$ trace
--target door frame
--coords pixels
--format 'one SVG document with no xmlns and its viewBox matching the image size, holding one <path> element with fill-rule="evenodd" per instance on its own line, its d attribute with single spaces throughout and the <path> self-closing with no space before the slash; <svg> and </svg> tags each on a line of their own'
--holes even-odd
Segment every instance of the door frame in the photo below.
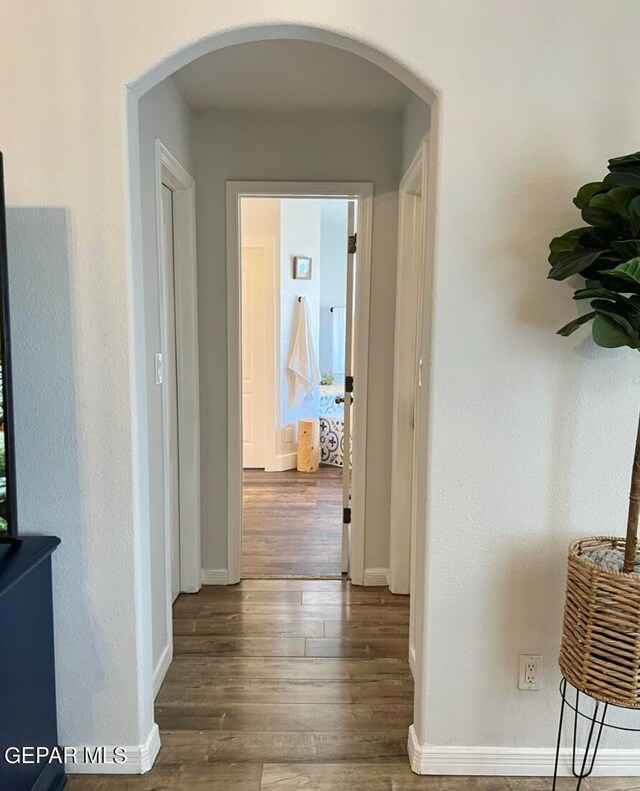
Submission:
<svg viewBox="0 0 640 791">
<path fill-rule="evenodd" d="M 227 585 L 239 582 L 242 576 L 242 412 L 241 408 L 242 374 L 241 358 L 240 215 L 240 200 L 245 197 L 354 199 L 358 201 L 358 262 L 356 280 L 354 379 L 357 391 L 365 394 L 363 400 L 354 400 L 353 445 L 353 495 L 350 552 L 351 583 L 364 585 L 365 506 L 368 362 L 369 352 L 369 318 L 373 208 L 373 184 L 369 182 L 260 181 L 228 181 L 226 186 L 227 250 L 227 337 L 228 381 L 228 503 L 227 526 Z"/>
<path fill-rule="evenodd" d="M 420 357 L 420 331 L 422 324 L 426 254 L 425 237 L 426 213 L 424 209 L 427 193 L 427 140 L 423 139 L 400 182 L 399 193 L 398 253 L 397 259 L 394 386 L 392 415 L 393 437 L 392 443 L 389 586 L 392 593 L 408 595 L 411 591 L 412 561 L 415 542 L 417 446 L 416 442 L 417 424 L 416 414 Z M 407 499 L 406 480 L 410 480 L 410 497 Z M 408 403 L 412 404 L 411 415 L 407 409 Z M 408 348 L 407 356 L 400 353 Z M 412 467 L 407 470 L 407 459 Z"/>
<path fill-rule="evenodd" d="M 240 248 L 251 248 L 265 250 L 267 257 L 267 297 L 271 303 L 267 307 L 268 320 L 266 325 L 272 329 L 266 333 L 265 364 L 265 419 L 267 435 L 264 452 L 265 464 L 265 471 L 274 471 L 278 469 L 278 446 L 276 432 L 276 408 L 280 401 L 280 379 L 276 376 L 277 360 L 276 351 L 277 341 L 280 325 L 280 314 L 276 302 L 276 289 L 278 268 L 276 258 L 275 241 L 273 237 L 267 236 L 240 236 Z M 242 294 L 239 295 L 242 303 Z M 240 257 L 240 267 L 242 262 Z"/>
<path fill-rule="evenodd" d="M 156 219 L 157 231 L 161 349 L 163 364 L 167 357 L 167 339 L 168 311 L 175 310 L 179 488 L 180 542 L 180 592 L 197 592 L 201 586 L 200 442 L 199 378 L 195 212 L 195 180 L 160 140 L 155 140 Z M 167 626 L 171 653 L 173 641 L 171 588 L 171 541 L 168 475 L 169 463 L 168 452 L 168 401 L 163 397 L 163 421 L 166 573 L 167 577 Z M 174 249 L 174 305 L 169 305 L 166 298 L 168 270 L 164 244 L 162 205 L 162 184 L 171 188 L 173 193 Z"/>
</svg>

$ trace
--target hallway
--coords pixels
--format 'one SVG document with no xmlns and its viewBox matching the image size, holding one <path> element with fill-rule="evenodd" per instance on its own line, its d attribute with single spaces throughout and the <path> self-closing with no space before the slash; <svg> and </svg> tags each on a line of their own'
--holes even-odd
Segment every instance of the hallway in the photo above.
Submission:
<svg viewBox="0 0 640 791">
<path fill-rule="evenodd" d="M 174 606 L 175 658 L 156 701 L 156 718 L 161 730 L 162 748 L 153 770 L 145 775 L 71 775 L 67 788 L 71 791 L 272 791 L 413 791 L 547 791 L 549 779 L 421 777 L 410 772 L 407 756 L 407 731 L 412 719 L 413 683 L 406 658 L 408 637 L 409 601 L 382 588 L 354 588 L 339 580 L 247 580 L 234 587 L 207 586 L 198 595 L 181 594 Z M 637 788 L 637 782 L 621 778 L 613 781 L 590 780 L 584 791 L 614 791 Z M 559 789 L 574 789 L 575 782 L 563 779 Z"/>
<path fill-rule="evenodd" d="M 291 470 L 280 472 L 265 472 L 261 470 L 245 470 L 243 478 L 243 578 L 326 577 L 341 578 L 342 486 L 342 468 L 322 465 L 316 473 L 304 473 Z"/>
</svg>

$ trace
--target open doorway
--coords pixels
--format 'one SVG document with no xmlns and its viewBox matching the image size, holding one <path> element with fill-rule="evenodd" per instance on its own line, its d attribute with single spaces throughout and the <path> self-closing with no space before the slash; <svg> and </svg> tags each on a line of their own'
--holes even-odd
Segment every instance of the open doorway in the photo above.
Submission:
<svg viewBox="0 0 640 791">
<path fill-rule="evenodd" d="M 429 109 L 410 89 L 370 62 L 335 47 L 300 41 L 269 41 L 227 47 L 193 62 L 156 89 L 140 126 L 164 124 L 171 148 L 187 163 L 197 182 L 198 298 L 202 464 L 202 590 L 194 596 L 179 595 L 173 606 L 174 660 L 157 700 L 156 716 L 162 732 L 177 732 L 189 743 L 195 730 L 214 746 L 221 718 L 240 733 L 264 733 L 254 759 L 265 764 L 279 760 L 279 744 L 298 740 L 295 756 L 300 760 L 342 760 L 347 754 L 360 761 L 372 753 L 401 760 L 405 772 L 407 731 L 413 717 L 414 687 L 408 664 L 410 598 L 389 593 L 389 530 L 398 204 L 400 179 L 428 128 Z M 319 300 L 312 292 L 327 256 L 302 238 L 284 252 L 281 217 L 278 232 L 247 222 L 243 202 L 296 205 L 299 213 L 292 226 L 299 231 L 301 210 L 330 203 L 340 217 L 342 254 L 354 261 L 353 294 Z M 284 414 L 291 407 L 289 372 L 293 329 L 301 311 L 300 297 L 318 302 L 316 347 L 318 374 L 333 373 L 324 386 L 326 406 L 341 408 L 342 431 L 348 435 L 347 416 L 353 416 L 352 475 L 339 479 L 349 453 L 342 447 L 342 467 L 322 458 L 320 384 L 310 387 L 312 414 Z M 311 444 L 321 451 L 317 471 L 297 473 L 301 440 L 300 419 L 312 420 Z M 353 350 L 353 372 L 333 360 L 333 319 L 330 308 L 345 308 L 343 348 Z M 379 685 L 359 708 L 355 679 L 340 676 L 344 661 L 357 663 Z M 317 517 L 302 535 L 284 532 L 285 550 L 276 548 L 285 517 L 299 528 L 304 515 L 318 506 L 326 509 L 327 525 L 319 530 Z M 314 483 L 315 502 L 295 502 L 280 483 L 288 473 Z M 245 540 L 259 537 L 263 547 L 261 568 L 243 552 L 243 526 L 251 506 L 258 526 L 245 530 Z M 303 699 L 309 711 L 300 706 L 299 679 L 316 664 L 322 676 Z M 263 491 L 252 490 L 253 503 L 243 502 L 243 476 L 262 476 Z M 235 693 L 234 669 L 241 668 L 247 688 Z M 353 301 L 353 344 L 348 343 L 347 307 Z M 353 206 L 353 228 L 344 233 L 344 207 Z M 283 311 L 283 274 L 287 272 L 289 311 Z M 244 761 L 247 755 L 224 753 L 229 761 Z M 356 250 L 349 255 L 348 236 L 356 236 Z M 301 64 L 293 85 L 291 63 Z M 296 566 L 307 548 L 307 567 Z M 294 258 L 298 260 L 300 277 L 293 277 Z M 353 376 L 353 408 L 347 377 Z M 260 385 L 270 374 L 274 386 Z M 271 289 L 270 302 L 258 297 Z M 282 338 L 289 323 L 288 345 Z"/>
<path fill-rule="evenodd" d="M 236 284 L 238 324 L 234 322 L 229 337 L 239 361 L 237 429 L 230 439 L 229 482 L 237 486 L 238 520 L 229 522 L 229 547 L 237 546 L 237 578 L 268 577 L 338 578 L 349 573 L 354 563 L 361 563 L 364 526 L 367 376 L 369 333 L 370 247 L 372 185 L 364 183 L 228 183 L 228 285 Z"/>
<path fill-rule="evenodd" d="M 353 393 L 354 312 L 357 303 L 354 284 L 356 249 L 357 200 L 340 197 L 242 197 L 240 202 L 242 351 L 243 518 L 242 560 L 243 578 L 338 578 L 349 571 L 349 532 L 351 520 L 351 424 Z"/>
</svg>

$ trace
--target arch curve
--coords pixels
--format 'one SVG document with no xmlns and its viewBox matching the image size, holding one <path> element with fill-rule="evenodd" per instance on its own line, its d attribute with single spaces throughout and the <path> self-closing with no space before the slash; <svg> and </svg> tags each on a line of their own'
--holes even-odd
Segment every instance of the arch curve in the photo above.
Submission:
<svg viewBox="0 0 640 791">
<path fill-rule="evenodd" d="M 439 94 L 436 88 L 417 75 L 394 55 L 370 44 L 331 29 L 299 24 L 266 24 L 234 28 L 226 31 L 213 33 L 176 50 L 128 85 L 132 97 L 138 99 L 165 79 L 195 60 L 210 53 L 236 45 L 269 40 L 297 40 L 322 44 L 344 50 L 362 58 L 384 70 L 403 84 L 430 106 L 436 103 Z"/>
</svg>

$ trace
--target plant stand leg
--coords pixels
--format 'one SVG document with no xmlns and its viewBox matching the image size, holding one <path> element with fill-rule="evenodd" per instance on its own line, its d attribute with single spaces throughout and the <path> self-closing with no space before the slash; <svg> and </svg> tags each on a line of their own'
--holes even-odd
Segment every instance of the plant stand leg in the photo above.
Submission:
<svg viewBox="0 0 640 791">
<path fill-rule="evenodd" d="M 591 775 L 593 771 L 607 714 L 608 705 L 596 701 L 591 715 L 581 714 L 580 709 L 580 692 L 576 690 L 574 714 L 572 748 L 572 773 L 577 779 L 576 791 L 580 791 L 583 780 Z M 563 680 L 561 686 L 562 701 L 560 714 L 552 790 L 556 791 L 565 704 L 567 706 L 566 695 L 566 680 Z M 578 759 L 578 720 L 581 715 L 588 721 L 588 734 L 580 768 L 577 767 Z"/>
</svg>

